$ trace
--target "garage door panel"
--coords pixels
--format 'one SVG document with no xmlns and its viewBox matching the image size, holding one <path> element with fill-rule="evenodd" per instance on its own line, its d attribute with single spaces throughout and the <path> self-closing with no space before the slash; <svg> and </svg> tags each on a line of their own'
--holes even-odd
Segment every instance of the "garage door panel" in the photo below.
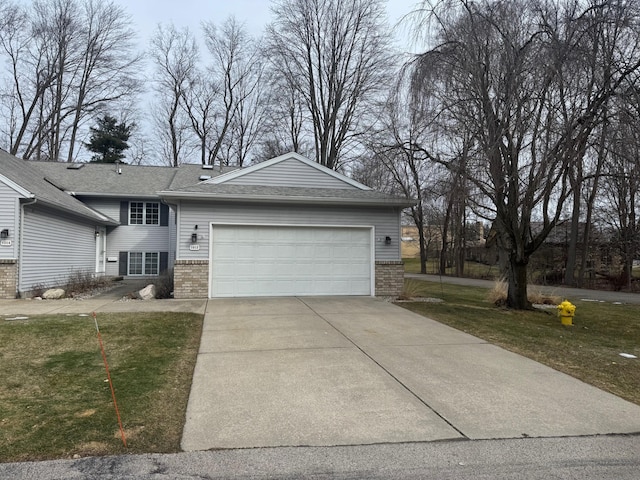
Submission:
<svg viewBox="0 0 640 480">
<path fill-rule="evenodd" d="M 329 227 L 215 226 L 212 233 L 211 266 L 211 296 L 283 296 L 306 295 L 371 295 L 371 230 L 367 228 Z"/>
</svg>

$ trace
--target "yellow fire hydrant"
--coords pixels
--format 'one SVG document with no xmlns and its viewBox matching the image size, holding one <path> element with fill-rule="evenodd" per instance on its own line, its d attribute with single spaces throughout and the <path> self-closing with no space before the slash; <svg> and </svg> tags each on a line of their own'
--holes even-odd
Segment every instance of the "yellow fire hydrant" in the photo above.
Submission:
<svg viewBox="0 0 640 480">
<path fill-rule="evenodd" d="M 576 306 L 571 303 L 567 300 L 565 300 L 557 306 L 558 311 L 558 315 L 561 319 L 562 325 L 571 326 L 573 325 L 572 321 L 575 314 Z"/>
</svg>

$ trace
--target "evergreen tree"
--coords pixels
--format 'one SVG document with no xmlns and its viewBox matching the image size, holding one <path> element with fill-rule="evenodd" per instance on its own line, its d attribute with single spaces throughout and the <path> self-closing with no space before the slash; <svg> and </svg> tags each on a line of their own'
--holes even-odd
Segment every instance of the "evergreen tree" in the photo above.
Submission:
<svg viewBox="0 0 640 480">
<path fill-rule="evenodd" d="M 97 155 L 92 156 L 92 162 L 111 163 L 122 160 L 126 156 L 122 153 L 130 147 L 127 142 L 130 136 L 134 124 L 126 125 L 125 121 L 119 124 L 115 118 L 106 114 L 97 120 L 97 126 L 90 128 L 91 134 L 89 143 L 85 143 L 86 148 Z"/>
</svg>

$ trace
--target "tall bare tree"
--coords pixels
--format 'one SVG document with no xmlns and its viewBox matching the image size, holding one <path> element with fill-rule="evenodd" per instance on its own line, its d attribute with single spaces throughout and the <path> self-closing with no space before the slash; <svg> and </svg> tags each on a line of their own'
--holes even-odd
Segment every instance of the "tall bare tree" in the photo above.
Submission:
<svg viewBox="0 0 640 480">
<path fill-rule="evenodd" d="M 275 19 L 267 28 L 269 48 L 273 67 L 278 75 L 282 75 L 303 101 L 312 125 L 316 162 L 333 169 L 338 168 L 348 143 L 366 128 L 360 124 L 364 116 L 363 105 L 381 90 L 387 79 L 389 61 L 388 46 L 388 37 L 383 14 L 383 3 L 379 0 L 275 0 L 272 9 Z"/>
<path fill-rule="evenodd" d="M 617 287 L 631 287 L 633 276 L 633 263 L 640 255 L 640 134 L 637 123 L 640 112 L 640 92 L 635 85 L 616 99 L 615 110 L 612 114 L 612 128 L 608 132 L 608 138 L 604 139 L 603 149 L 607 150 L 607 160 L 603 166 L 602 182 L 604 187 L 599 198 L 598 216 L 610 234 L 614 251 L 618 254 L 622 268 L 615 283 Z"/>
<path fill-rule="evenodd" d="M 155 88 L 159 95 L 156 105 L 155 118 L 161 140 L 161 155 L 169 159 L 171 165 L 177 166 L 184 162 L 185 152 L 192 147 L 193 143 L 189 120 L 185 114 L 182 105 L 196 73 L 197 63 L 199 53 L 195 39 L 187 28 L 179 29 L 171 24 L 166 26 L 159 25 L 151 41 L 151 54 L 156 66 Z"/>
<path fill-rule="evenodd" d="M 427 254 L 428 242 L 425 206 L 434 199 L 435 183 L 439 181 L 441 167 L 430 160 L 433 156 L 433 148 L 437 140 L 437 128 L 432 107 L 428 102 L 428 97 L 419 105 L 412 101 L 406 79 L 401 77 L 384 104 L 380 109 L 380 113 L 376 128 L 371 131 L 368 146 L 373 152 L 373 159 L 382 164 L 393 181 L 390 190 L 416 200 L 416 204 L 409 209 L 409 215 L 418 232 L 421 273 L 427 273 Z M 447 243 L 443 239 L 443 245 Z"/>
<path fill-rule="evenodd" d="M 468 177 L 485 196 L 484 211 L 494 217 L 493 226 L 499 247 L 508 257 L 508 306 L 518 309 L 530 308 L 527 296 L 527 266 L 529 259 L 562 217 L 564 203 L 572 193 L 568 177 L 570 169 L 584 157 L 586 147 L 601 119 L 603 110 L 625 81 L 636 76 L 640 65 L 637 34 L 632 18 L 638 18 L 634 2 L 613 1 L 605 2 L 569 0 L 564 2 L 482 0 L 477 2 L 459 1 L 425 2 L 426 22 L 435 34 L 433 47 L 414 61 L 414 92 L 419 97 L 426 87 L 430 93 L 434 83 L 441 87 L 438 94 L 442 107 L 441 118 L 471 138 L 473 147 L 469 152 L 465 167 Z M 588 33 L 612 23 L 619 25 L 622 33 L 614 38 L 613 55 L 598 57 L 599 68 L 594 70 L 586 57 L 594 50 L 600 51 L 602 46 Z M 442 150 L 437 159 L 461 175 L 450 151 Z M 533 220 L 539 220 L 538 227 L 534 227 Z"/>
<path fill-rule="evenodd" d="M 70 98 L 71 124 L 67 162 L 73 161 L 78 134 L 85 118 L 105 109 L 106 105 L 132 98 L 139 92 L 139 83 L 134 69 L 141 63 L 142 56 L 135 51 L 133 42 L 135 35 L 129 17 L 122 7 L 111 1 L 95 0 L 85 0 L 81 5 L 81 16 L 83 20 L 78 39 L 78 63 L 75 69 L 72 94 Z"/>
<path fill-rule="evenodd" d="M 10 67 L 5 76 L 5 88 L 2 93 L 0 106 L 5 112 L 6 124 L 2 127 L 7 138 L 10 153 L 28 158 L 58 160 L 66 156 L 66 160 L 74 160 L 79 140 L 79 133 L 88 117 L 105 108 L 115 109 L 114 104 L 126 98 L 130 100 L 137 93 L 134 67 L 142 58 L 133 51 L 134 33 L 129 19 L 122 7 L 113 3 L 94 0 L 34 0 L 30 5 L 3 4 L 0 26 L 0 56 L 7 60 Z"/>
<path fill-rule="evenodd" d="M 255 140 L 263 119 L 262 108 L 263 89 L 262 85 L 264 68 L 261 56 L 260 43 L 251 37 L 243 26 L 234 17 L 230 17 L 219 26 L 209 21 L 203 25 L 205 40 L 211 59 L 207 72 L 218 84 L 218 97 L 214 111 L 213 136 L 208 139 L 209 161 L 242 166 Z"/>
</svg>

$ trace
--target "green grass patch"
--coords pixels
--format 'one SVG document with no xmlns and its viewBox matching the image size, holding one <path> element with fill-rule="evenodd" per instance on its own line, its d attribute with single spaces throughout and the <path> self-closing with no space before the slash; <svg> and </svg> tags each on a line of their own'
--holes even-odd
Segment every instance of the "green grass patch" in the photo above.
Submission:
<svg viewBox="0 0 640 480">
<path fill-rule="evenodd" d="M 186 313 L 128 313 L 124 314 L 98 314 L 98 320 L 129 448 L 123 447 L 93 319 L 89 317 L 62 315 L 34 317 L 28 320 L 0 321 L 0 462 L 20 461 L 91 455 L 179 451 L 188 398 L 202 327 L 202 315 Z"/>
<path fill-rule="evenodd" d="M 486 279 L 493 280 L 500 277 L 499 269 L 497 265 L 488 265 L 476 262 L 465 261 L 464 276 L 471 278 Z M 419 258 L 403 258 L 405 273 L 420 273 L 420 262 Z M 427 274 L 439 274 L 439 266 L 437 258 L 432 258 L 427 260 Z M 455 275 L 455 270 L 452 266 L 446 269 L 446 275 Z"/>
<path fill-rule="evenodd" d="M 577 306 L 573 327 L 562 326 L 555 309 L 528 311 L 514 311 L 496 307 L 487 300 L 488 289 L 427 282 L 422 282 L 421 296 L 441 298 L 443 303 L 400 303 L 402 307 L 488 341 L 509 350 L 535 360 L 640 405 L 640 359 L 628 359 L 621 357 L 619 353 L 629 353 L 640 357 L 640 305 L 616 305 L 609 303 L 584 302 L 573 298 L 568 299 Z"/>
</svg>

